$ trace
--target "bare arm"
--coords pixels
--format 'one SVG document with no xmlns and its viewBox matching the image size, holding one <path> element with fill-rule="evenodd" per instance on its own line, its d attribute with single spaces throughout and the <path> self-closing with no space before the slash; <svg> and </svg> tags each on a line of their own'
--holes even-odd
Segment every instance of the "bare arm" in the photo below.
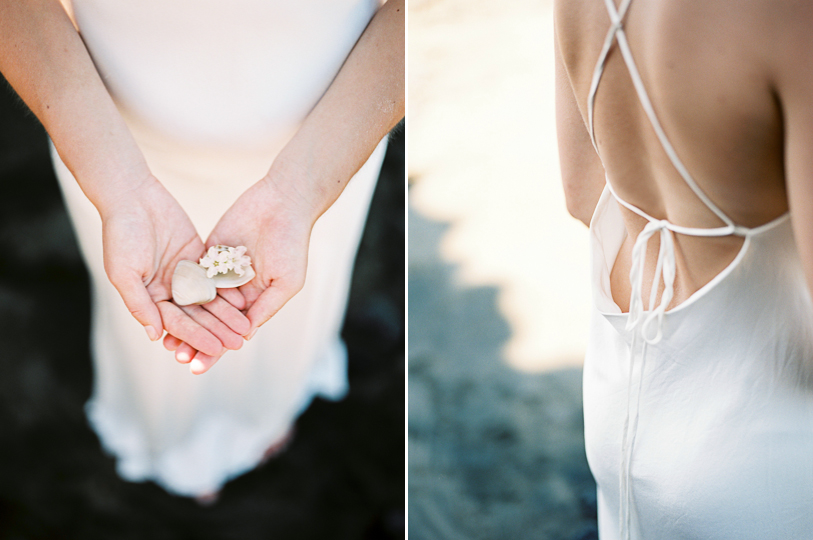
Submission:
<svg viewBox="0 0 813 540">
<path fill-rule="evenodd" d="M 603 166 L 592 144 L 567 74 L 556 37 L 555 46 L 556 111 L 558 144 L 562 179 L 567 207 L 571 215 L 588 226 L 605 184 L 605 174 Z"/>
<path fill-rule="evenodd" d="M 805 273 L 809 291 L 813 291 L 813 59 L 809 51 L 813 51 L 813 36 L 810 32 L 808 22 L 813 16 L 813 7 L 809 3 L 795 2 L 792 9 L 781 11 L 789 16 L 779 18 L 781 40 L 771 48 L 777 66 L 776 77 L 776 90 L 782 106 L 785 135 L 785 165 L 786 181 L 794 235 Z"/>
<path fill-rule="evenodd" d="M 126 190 L 135 189 L 150 176 L 142 155 L 102 82 L 83 43 L 60 3 L 55 0 L 3 0 L 0 6 L 0 70 L 47 130 L 61 157 L 76 178 L 81 180 L 81 188 L 101 213 Z"/>
<path fill-rule="evenodd" d="M 367 160 L 377 145 L 404 115 L 404 0 L 391 0 L 379 9 L 349 55 L 330 87 L 274 162 L 265 178 L 248 190 L 222 218 L 206 244 L 246 245 L 255 258 L 257 278 L 241 288 L 250 307 L 247 313 L 253 333 L 302 288 L 305 279 L 310 231 L 318 217 L 334 203 L 352 177 Z"/>
<path fill-rule="evenodd" d="M 356 44 L 329 88 L 293 138 L 276 159 L 267 178 L 284 191 L 295 189 L 298 195 L 306 198 L 312 207 L 314 221 L 336 200 L 350 179 L 365 162 L 381 139 L 403 118 L 405 109 L 404 62 L 405 45 L 404 32 L 404 0 L 390 0 L 379 9 Z"/>
<path fill-rule="evenodd" d="M 175 200 L 151 174 L 144 158 L 106 89 L 79 35 L 59 2 L 55 0 L 0 0 L 0 70 L 45 127 L 62 159 L 71 171 L 85 194 L 98 210 L 102 220 L 105 270 L 130 311 L 153 340 L 159 339 L 164 328 L 214 354 L 223 350 L 221 339 L 227 338 L 233 349 L 240 346 L 237 333 L 245 333 L 246 328 L 229 329 L 203 318 L 199 312 L 189 314 L 171 303 L 170 281 L 175 265 L 180 259 L 195 259 L 203 253 L 203 244 L 188 218 Z M 239 327 L 239 314 L 233 307 L 220 313 Z"/>
</svg>

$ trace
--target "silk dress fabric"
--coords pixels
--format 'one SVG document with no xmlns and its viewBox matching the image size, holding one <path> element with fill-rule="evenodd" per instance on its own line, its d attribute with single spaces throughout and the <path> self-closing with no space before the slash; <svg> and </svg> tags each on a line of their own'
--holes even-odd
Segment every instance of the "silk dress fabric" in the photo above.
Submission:
<svg viewBox="0 0 813 540">
<path fill-rule="evenodd" d="M 755 229 L 737 226 L 700 190 L 665 137 L 633 59 L 622 22 L 630 0 L 625 0 L 617 10 L 611 0 L 605 0 L 612 24 L 595 72 L 589 100 L 589 128 L 593 137 L 593 106 L 604 63 L 616 39 L 642 104 L 671 161 L 692 190 L 727 225 L 718 229 L 694 229 L 654 218 L 615 195 L 610 177 L 591 221 L 593 304 L 589 341 L 584 370 L 585 439 L 588 462 L 597 482 L 599 535 L 600 539 L 808 539 L 813 529 L 813 364 L 813 312 L 788 213 Z M 674 274 L 674 250 L 670 235 L 741 236 L 744 242 L 736 258 L 716 277 L 678 306 L 666 311 L 668 300 L 645 310 L 635 269 L 645 257 L 645 245 L 654 233 L 662 236 L 655 282 L 664 281 L 664 296 L 670 296 Z M 621 205 L 649 220 L 633 248 L 631 314 L 620 311 L 611 294 L 610 274 L 627 233 L 621 212 Z"/>
<path fill-rule="evenodd" d="M 86 413 L 104 448 L 116 458 L 119 475 L 130 481 L 152 480 L 173 493 L 192 497 L 217 490 L 229 479 L 256 466 L 269 446 L 285 437 L 296 418 L 316 395 L 339 400 L 347 391 L 346 352 L 339 336 L 355 257 L 386 144 L 383 140 L 337 201 L 315 224 L 310 243 L 308 274 L 304 288 L 239 351 L 229 351 L 206 375 L 194 376 L 158 343 L 150 342 L 106 277 L 103 267 L 100 218 L 52 147 L 56 172 L 91 277 L 93 298 L 91 339 L 95 380 Z M 185 209 L 204 242 L 218 220 L 242 192 L 265 175 L 276 156 L 329 85 L 379 5 L 368 0 L 229 1 L 148 0 L 136 2 L 108 2 L 104 0 L 75 0 L 72 5 L 77 25 L 103 79 L 142 150 L 153 173 Z"/>
</svg>

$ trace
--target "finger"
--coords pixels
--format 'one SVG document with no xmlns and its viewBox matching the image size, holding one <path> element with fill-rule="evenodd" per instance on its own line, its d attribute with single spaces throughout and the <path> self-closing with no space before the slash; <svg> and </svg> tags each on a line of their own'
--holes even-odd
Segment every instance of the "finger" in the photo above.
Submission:
<svg viewBox="0 0 813 540">
<path fill-rule="evenodd" d="M 273 281 L 269 287 L 263 291 L 252 305 L 246 315 L 252 325 L 246 339 L 251 339 L 258 328 L 276 314 L 301 288 L 294 288 L 277 285 Z"/>
<path fill-rule="evenodd" d="M 187 343 L 199 351 L 209 354 L 217 354 L 222 350 L 223 345 L 219 339 L 208 330 L 202 326 L 176 305 L 167 301 L 162 301 L 158 303 L 158 308 L 161 313 L 162 318 L 166 326 L 167 331 L 182 341 Z"/>
<path fill-rule="evenodd" d="M 163 343 L 164 347 L 170 351 L 175 351 L 183 342 L 179 339 L 172 335 L 167 333 L 164 338 Z"/>
<path fill-rule="evenodd" d="M 193 359 L 198 352 L 192 347 L 186 343 L 182 343 L 176 351 L 175 357 L 178 362 L 183 364 L 188 363 Z"/>
<path fill-rule="evenodd" d="M 218 295 L 220 296 L 237 309 L 241 310 L 245 309 L 246 305 L 246 300 L 244 296 L 239 289 L 235 288 L 226 288 L 222 289 L 218 289 Z"/>
<path fill-rule="evenodd" d="M 195 356 L 190 365 L 190 372 L 196 375 L 199 375 L 209 370 L 220 358 L 226 350 L 225 349 L 219 354 L 214 356 L 199 352 Z"/>
<path fill-rule="evenodd" d="M 190 305 L 182 308 L 185 313 L 191 317 L 194 321 L 207 330 L 219 340 L 223 347 L 233 350 L 239 349 L 243 343 L 242 335 L 236 333 L 216 317 L 202 307 L 197 305 Z M 196 347 L 198 350 L 210 355 L 212 351 Z M 196 344 L 188 342 L 193 346 Z"/>
<path fill-rule="evenodd" d="M 115 272 L 109 272 L 109 279 L 119 293 L 128 309 L 135 319 L 144 327 L 150 340 L 157 341 L 163 335 L 162 315 L 147 291 L 143 282 L 136 272 L 129 271 L 123 274 Z"/>
<path fill-rule="evenodd" d="M 212 301 L 201 306 L 213 315 L 236 333 L 242 336 L 248 333 L 250 326 L 249 320 L 246 317 L 239 309 L 224 299 L 219 296 Z M 240 294 L 241 299 L 243 294 Z"/>
</svg>

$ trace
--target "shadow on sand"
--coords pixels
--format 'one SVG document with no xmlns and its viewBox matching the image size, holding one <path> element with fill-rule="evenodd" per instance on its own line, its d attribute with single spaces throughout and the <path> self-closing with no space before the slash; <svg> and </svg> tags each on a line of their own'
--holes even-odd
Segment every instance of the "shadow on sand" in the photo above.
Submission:
<svg viewBox="0 0 813 540">
<path fill-rule="evenodd" d="M 462 287 L 455 284 L 454 267 L 440 260 L 438 244 L 448 226 L 428 220 L 410 208 L 409 219 L 409 532 L 410 540 L 521 539 L 584 540 L 596 538 L 596 487 L 588 468 L 584 451 L 580 369 L 568 369 L 539 374 L 518 373 L 501 360 L 501 348 L 510 336 L 510 329 L 498 311 L 496 287 Z"/>
</svg>

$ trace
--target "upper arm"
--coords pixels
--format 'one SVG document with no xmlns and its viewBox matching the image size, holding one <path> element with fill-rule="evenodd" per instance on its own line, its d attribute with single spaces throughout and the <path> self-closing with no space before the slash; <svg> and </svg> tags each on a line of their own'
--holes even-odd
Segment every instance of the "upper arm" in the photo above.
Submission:
<svg viewBox="0 0 813 540">
<path fill-rule="evenodd" d="M 792 223 L 796 242 L 805 273 L 809 290 L 813 291 L 813 52 L 813 38 L 807 24 L 801 25 L 798 21 L 807 21 L 810 17 L 801 17 L 797 14 L 778 21 L 783 26 L 781 34 L 786 41 L 775 45 L 776 89 L 782 107 L 784 128 L 785 178 Z M 809 15 L 813 16 L 813 9 L 806 7 Z"/>
<path fill-rule="evenodd" d="M 604 169 L 598 155 L 593 147 L 565 68 L 557 37 L 554 37 L 555 54 L 556 110 L 557 136 L 562 180 L 568 210 L 572 216 L 588 225 L 605 184 Z"/>
</svg>

